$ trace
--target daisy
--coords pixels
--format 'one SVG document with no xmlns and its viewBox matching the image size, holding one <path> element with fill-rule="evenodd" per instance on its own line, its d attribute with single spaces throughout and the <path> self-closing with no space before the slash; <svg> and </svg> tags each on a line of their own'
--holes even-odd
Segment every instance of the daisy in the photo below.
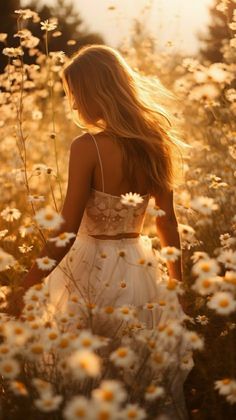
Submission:
<svg viewBox="0 0 236 420">
<path fill-rule="evenodd" d="M 117 317 L 125 321 L 133 321 L 135 318 L 136 312 L 134 307 L 130 305 L 123 305 L 123 306 L 116 308 L 115 313 Z"/>
<path fill-rule="evenodd" d="M 33 194 L 35 195 L 30 195 L 28 196 L 28 200 L 30 203 L 41 202 L 45 201 L 45 197 L 41 195 Z"/>
<path fill-rule="evenodd" d="M 3 54 L 9 57 L 14 57 L 23 56 L 24 54 L 24 52 L 21 47 L 17 47 L 15 48 L 11 47 L 7 47 L 2 50 L 2 54 Z"/>
<path fill-rule="evenodd" d="M 46 256 L 41 258 L 36 258 L 36 262 L 39 268 L 39 269 L 47 271 L 48 270 L 49 270 L 55 266 L 57 262 L 55 259 L 52 259 Z"/>
<path fill-rule="evenodd" d="M 12 345 L 4 343 L 0 344 L 0 358 L 11 357 L 13 356 L 15 351 L 14 350 L 12 346 Z"/>
<path fill-rule="evenodd" d="M 59 228 L 64 221 L 62 215 L 58 213 L 50 207 L 48 206 L 38 211 L 34 217 L 36 221 L 41 228 L 50 229 L 55 229 Z"/>
<path fill-rule="evenodd" d="M 20 372 L 20 366 L 18 362 L 15 359 L 11 358 L 5 358 L 2 360 L 0 360 L 0 374 L 5 378 L 10 379 L 14 379 Z"/>
<path fill-rule="evenodd" d="M 53 238 L 49 238 L 49 241 L 55 242 L 55 245 L 58 247 L 62 247 L 66 245 L 70 242 L 71 238 L 73 238 L 77 235 L 75 233 L 71 232 L 64 232 L 58 235 L 58 236 Z"/>
<path fill-rule="evenodd" d="M 2 212 L 0 213 L 3 219 L 8 222 L 12 222 L 19 219 L 21 215 L 21 212 L 16 208 L 11 208 L 7 206 L 4 210 L 0 211 Z"/>
<path fill-rule="evenodd" d="M 120 347 L 118 348 L 110 354 L 110 359 L 116 366 L 125 368 L 130 366 L 134 363 L 135 359 L 135 353 L 128 347 Z"/>
<path fill-rule="evenodd" d="M 30 252 L 33 248 L 33 245 L 29 246 L 25 244 L 24 244 L 20 246 L 18 246 L 19 251 L 23 254 Z"/>
<path fill-rule="evenodd" d="M 140 194 L 129 192 L 131 193 L 121 194 L 121 200 L 120 200 L 122 204 L 129 206 L 134 206 L 134 207 L 138 204 L 142 203 L 143 202 L 143 198 L 140 195 Z"/>
<path fill-rule="evenodd" d="M 162 247 L 162 249 L 160 251 L 161 256 L 166 260 L 169 261 L 173 261 L 173 262 L 177 260 L 181 254 L 181 250 L 173 246 L 165 246 L 167 247 Z"/>
<path fill-rule="evenodd" d="M 52 20 L 51 19 L 50 23 L 48 19 L 44 20 L 46 21 L 41 21 L 40 23 L 42 32 L 43 31 L 52 31 L 57 28 L 57 24 L 56 22 Z"/>
<path fill-rule="evenodd" d="M 148 206 L 147 209 L 147 213 L 154 217 L 161 217 L 165 215 L 166 213 L 165 211 L 160 208 L 161 207 L 154 205 L 156 206 Z"/>
<path fill-rule="evenodd" d="M 112 404 L 119 404 L 123 402 L 126 398 L 127 395 L 120 382 L 113 380 L 103 380 L 101 383 L 99 388 L 93 390 L 92 393 L 92 397 L 99 402 L 104 402 Z"/>
<path fill-rule="evenodd" d="M 236 286 L 236 271 L 226 271 L 225 275 L 224 275 L 223 279 L 225 283 L 231 286 Z"/>
<path fill-rule="evenodd" d="M 25 383 L 23 383 L 19 381 L 13 380 L 9 382 L 9 386 L 11 390 L 15 395 L 24 396 L 28 396 L 29 394 L 24 384 Z"/>
<path fill-rule="evenodd" d="M 198 293 L 204 296 L 216 292 L 218 283 L 217 283 L 216 279 L 218 279 L 218 277 L 204 277 L 202 278 L 198 278 L 195 282 L 191 287 L 194 290 Z"/>
<path fill-rule="evenodd" d="M 205 216 L 210 215 L 211 215 L 212 211 L 213 211 L 218 209 L 218 205 L 216 204 L 212 198 L 204 196 L 197 196 L 199 197 L 195 197 L 190 203 L 192 208 L 200 213 Z"/>
<path fill-rule="evenodd" d="M 83 330 L 76 339 L 73 345 L 75 348 L 79 349 L 94 350 L 100 347 L 100 340 L 88 330 L 89 331 Z"/>
<path fill-rule="evenodd" d="M 91 414 L 91 404 L 89 400 L 86 397 L 82 396 L 73 396 L 75 397 L 71 398 L 69 402 L 68 401 L 63 411 L 63 418 L 65 418 L 65 420 L 73 420 L 86 419 L 84 420 L 90 419 Z"/>
<path fill-rule="evenodd" d="M 199 315 L 195 318 L 196 320 L 196 321 L 202 325 L 207 325 L 209 322 L 209 318 L 207 316 L 203 315 Z"/>
<path fill-rule="evenodd" d="M 216 260 L 214 259 L 209 258 L 207 259 L 201 259 L 197 262 L 194 265 L 192 269 L 193 274 L 201 278 L 207 278 L 216 276 L 216 275 L 219 271 L 219 266 Z"/>
<path fill-rule="evenodd" d="M 127 404 L 125 408 L 122 410 L 121 411 L 121 418 L 128 419 L 143 420 L 143 419 L 147 418 L 146 413 L 144 409 L 138 406 L 138 404 Z"/>
<path fill-rule="evenodd" d="M 204 348 L 204 341 L 203 337 L 201 337 L 194 331 L 185 331 L 184 334 L 184 338 L 186 341 L 187 342 L 191 344 L 192 349 L 196 349 L 201 350 Z"/>
<path fill-rule="evenodd" d="M 60 395 L 51 395 L 45 394 L 47 395 L 40 395 L 42 396 L 38 399 L 34 400 L 34 404 L 40 411 L 45 412 L 49 412 L 57 410 L 63 399 L 64 398 Z"/>
<path fill-rule="evenodd" d="M 20 346 L 24 345 L 30 336 L 30 332 L 29 328 L 19 321 L 11 321 L 7 323 L 6 323 L 4 331 L 5 338 L 7 339 L 8 343 L 13 345 L 14 346 Z"/>
<path fill-rule="evenodd" d="M 208 307 L 214 310 L 218 313 L 223 315 L 227 315 L 232 312 L 235 311 L 236 307 L 236 302 L 234 299 L 232 294 L 228 292 L 216 292 L 207 303 Z"/>
<path fill-rule="evenodd" d="M 16 261 L 14 257 L 10 254 L 4 251 L 4 250 L 0 248 L 0 272 L 8 269 L 15 264 Z"/>
<path fill-rule="evenodd" d="M 143 309 L 148 309 L 146 310 L 152 311 L 158 307 L 159 306 L 157 302 L 147 302 L 143 307 Z"/>
<path fill-rule="evenodd" d="M 180 224 L 179 222 L 178 226 L 178 230 L 183 240 L 190 241 L 192 240 L 196 232 L 195 231 L 191 226 L 184 224 Z"/>
<path fill-rule="evenodd" d="M 146 389 L 145 394 L 144 396 L 147 401 L 152 401 L 156 399 L 164 396 L 165 392 L 163 387 L 161 386 L 157 386 L 153 384 L 150 384 Z"/>
<path fill-rule="evenodd" d="M 225 267 L 230 268 L 228 269 L 236 270 L 236 251 L 234 251 L 231 249 L 226 249 L 228 250 L 223 250 L 219 256 L 218 255 L 217 260 L 225 265 Z"/>
<path fill-rule="evenodd" d="M 41 379 L 41 378 L 34 377 L 32 380 L 32 383 L 33 385 L 41 396 L 42 394 L 47 395 L 51 395 L 53 390 L 52 385 L 51 383 Z"/>
<path fill-rule="evenodd" d="M 214 383 L 214 388 L 218 390 L 220 395 L 226 395 L 230 393 L 231 386 L 232 382 L 232 379 L 228 378 L 223 378 L 225 379 L 217 380 Z"/>
<path fill-rule="evenodd" d="M 232 404 L 236 403 L 236 380 L 234 380 L 231 382 L 230 393 L 226 396 L 226 400 L 231 404 Z"/>
<path fill-rule="evenodd" d="M 101 367 L 101 360 L 96 354 L 89 350 L 85 350 L 81 349 L 83 350 L 77 350 L 73 352 L 70 356 L 68 360 L 68 364 L 72 372 L 76 378 L 81 379 L 82 379 L 88 376 L 95 377 L 99 375 Z"/>
</svg>

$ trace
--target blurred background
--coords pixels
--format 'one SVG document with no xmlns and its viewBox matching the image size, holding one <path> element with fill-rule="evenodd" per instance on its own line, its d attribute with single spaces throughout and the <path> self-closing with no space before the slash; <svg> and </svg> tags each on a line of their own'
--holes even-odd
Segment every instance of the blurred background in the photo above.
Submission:
<svg viewBox="0 0 236 420">
<path fill-rule="evenodd" d="M 232 19 L 233 10 L 235 5 L 234 0 L 225 0 L 222 4 L 227 4 L 227 16 L 217 9 L 218 0 L 200 0 L 191 2 L 187 0 L 74 0 L 10 0 L 6 1 L 0 0 L 0 22 L 1 32 L 8 34 L 8 45 L 18 45 L 18 40 L 12 36 L 16 31 L 16 15 L 13 11 L 25 7 L 38 12 L 42 20 L 52 18 L 58 18 L 58 32 L 50 39 L 51 50 L 62 50 L 69 56 L 82 45 L 89 43 L 105 43 L 111 46 L 118 47 L 124 44 L 128 46 L 132 45 L 134 37 L 138 42 L 148 37 L 155 51 L 164 51 L 171 48 L 173 54 L 194 56 L 201 55 L 212 62 L 222 61 L 222 54 L 220 50 L 220 42 L 231 35 L 228 24 Z M 34 35 L 42 38 L 42 33 L 38 24 L 38 28 L 33 25 Z M 25 21 L 27 29 L 31 30 L 32 23 Z M 3 57 L 1 66 L 2 70 L 6 64 Z M 64 36 L 58 35 L 60 31 Z M 1 44 L 2 49 L 5 45 Z"/>
</svg>

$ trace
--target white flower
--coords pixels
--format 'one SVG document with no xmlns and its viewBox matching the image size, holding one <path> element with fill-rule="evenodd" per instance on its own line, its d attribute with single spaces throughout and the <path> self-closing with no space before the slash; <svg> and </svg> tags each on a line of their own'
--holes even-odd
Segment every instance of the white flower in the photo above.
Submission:
<svg viewBox="0 0 236 420">
<path fill-rule="evenodd" d="M 21 15 L 21 17 L 25 20 L 32 18 L 33 20 L 33 22 L 38 22 L 40 19 L 38 13 L 35 12 L 30 9 L 19 9 L 14 11 L 14 13 Z"/>
<path fill-rule="evenodd" d="M 146 389 L 145 394 L 144 396 L 147 401 L 152 401 L 156 399 L 164 396 L 165 392 L 163 387 L 161 386 L 157 386 L 153 384 L 150 384 Z"/>
<path fill-rule="evenodd" d="M 18 209 L 14 208 L 7 207 L 3 210 L 2 210 L 0 214 L 1 214 L 2 218 L 8 222 L 12 222 L 12 221 L 20 219 L 21 213 Z"/>
<path fill-rule="evenodd" d="M 123 346 L 125 347 L 120 347 L 118 348 L 110 354 L 110 359 L 116 366 L 121 367 L 128 367 L 132 365 L 134 363 L 135 359 L 135 353 L 128 347 L 127 347 Z"/>
<path fill-rule="evenodd" d="M 36 258 L 36 262 L 39 268 L 39 269 L 44 270 L 49 270 L 55 266 L 57 262 L 55 259 L 52 259 L 46 256 L 41 258 Z"/>
<path fill-rule="evenodd" d="M 226 285 L 230 287 L 231 289 L 236 286 L 236 271 L 226 271 L 226 272 L 223 279 L 224 281 L 224 285 Z"/>
<path fill-rule="evenodd" d="M 36 120 L 41 120 L 43 117 L 43 113 L 39 110 L 33 110 L 32 113 L 32 119 L 38 121 Z"/>
<path fill-rule="evenodd" d="M 75 237 L 76 235 L 75 233 L 71 232 L 64 232 L 58 235 L 58 236 L 53 238 L 49 238 L 49 241 L 55 242 L 55 245 L 58 247 L 62 247 L 66 245 L 70 242 L 70 239 Z"/>
<path fill-rule="evenodd" d="M 68 364 L 73 374 L 76 378 L 81 379 L 88 376 L 95 377 L 99 375 L 101 366 L 101 362 L 99 357 L 96 354 L 89 350 L 75 350 L 70 356 L 68 360 Z"/>
<path fill-rule="evenodd" d="M 14 57 L 23 56 L 24 54 L 24 52 L 21 47 L 11 48 L 12 47 L 7 47 L 3 49 L 2 54 L 3 54 L 9 57 Z"/>
<path fill-rule="evenodd" d="M 45 412 L 49 412 L 57 410 L 63 399 L 64 398 L 60 395 L 51 395 L 45 394 L 47 395 L 40 395 L 42 396 L 38 399 L 34 400 L 34 403 L 35 405 L 40 411 Z"/>
<path fill-rule="evenodd" d="M 103 380 L 101 383 L 99 388 L 93 390 L 92 393 L 92 397 L 99 402 L 104 402 L 112 404 L 119 404 L 123 402 L 126 398 L 126 392 L 123 388 L 120 382 L 113 380 Z"/>
<path fill-rule="evenodd" d="M 94 350 L 100 347 L 101 342 L 100 342 L 99 338 L 94 335 L 88 330 L 84 330 L 80 332 L 78 337 L 75 340 L 72 346 L 78 349 Z"/>
<path fill-rule="evenodd" d="M 136 206 L 138 204 L 143 202 L 143 198 L 140 195 L 140 194 L 129 192 L 131 193 L 121 194 L 121 200 L 120 200 L 122 204 L 130 206 Z"/>
<path fill-rule="evenodd" d="M 129 419 L 142 420 L 146 418 L 147 418 L 146 413 L 144 409 L 138 406 L 138 404 L 127 404 L 125 408 L 122 410 L 121 411 L 121 418 L 124 419 Z"/>
<path fill-rule="evenodd" d="M 214 201 L 212 198 L 204 196 L 197 196 L 199 197 L 195 197 L 190 203 L 192 208 L 197 211 L 203 215 L 208 216 L 206 215 L 211 215 L 212 211 L 217 210 L 218 208 L 218 204 L 214 203 Z"/>
<path fill-rule="evenodd" d="M 14 257 L 10 254 L 6 252 L 2 249 L 0 247 L 0 272 L 6 270 L 10 267 L 15 264 L 16 261 Z"/>
<path fill-rule="evenodd" d="M 225 267 L 235 270 L 234 269 L 236 270 L 236 251 L 234 251 L 231 249 L 223 250 L 217 258 L 217 260 L 225 265 Z"/>
<path fill-rule="evenodd" d="M 52 208 L 48 206 L 44 208 L 43 208 L 36 213 L 35 217 L 34 217 L 38 224 L 41 228 L 50 229 L 56 229 L 60 227 L 64 220 L 61 214 L 52 209 Z"/>
<path fill-rule="evenodd" d="M 45 197 L 41 195 L 33 194 L 35 195 L 29 195 L 28 197 L 28 201 L 31 202 L 41 202 L 45 201 Z"/>
<path fill-rule="evenodd" d="M 0 360 L 0 374 L 5 378 L 10 379 L 14 379 L 20 372 L 20 366 L 18 362 L 14 359 L 10 358 L 5 358 L 2 360 Z"/>
<path fill-rule="evenodd" d="M 36 389 L 40 395 L 51 395 L 53 390 L 52 385 L 51 383 L 41 379 L 42 378 L 38 378 L 34 377 L 32 380 L 32 383 L 33 385 Z"/>
<path fill-rule="evenodd" d="M 232 294 L 228 292 L 217 292 L 216 294 L 212 296 L 210 300 L 207 303 L 208 307 L 214 310 L 218 313 L 224 315 L 228 315 L 228 314 L 233 312 L 236 308 L 236 302 L 233 298 Z"/>
<path fill-rule="evenodd" d="M 209 322 L 209 318 L 205 315 L 199 315 L 196 317 L 196 321 L 202 325 L 207 325 Z"/>
<path fill-rule="evenodd" d="M 14 346 L 20 346 L 24 345 L 28 338 L 29 338 L 30 334 L 29 328 L 23 323 L 19 321 L 11 321 L 5 324 L 4 334 L 9 344 L 13 345 Z"/>
<path fill-rule="evenodd" d="M 165 215 L 167 213 L 158 206 L 156 204 L 155 206 L 149 205 L 147 208 L 147 213 L 154 217 L 161 217 Z"/>
<path fill-rule="evenodd" d="M 218 390 L 220 395 L 226 395 L 230 393 L 231 387 L 233 380 L 229 378 L 223 378 L 225 379 L 217 380 L 214 383 L 214 388 Z"/>
<path fill-rule="evenodd" d="M 24 396 L 28 396 L 29 394 L 24 384 L 25 383 L 23 383 L 19 381 L 13 380 L 9 382 L 9 386 L 11 390 L 15 395 Z"/>
<path fill-rule="evenodd" d="M 49 21 L 48 18 L 47 20 L 40 22 L 41 28 L 41 30 L 50 31 L 52 31 L 57 28 L 57 24 L 56 21 L 51 19 L 49 23 Z"/>
<path fill-rule="evenodd" d="M 216 84 L 214 83 L 206 83 L 202 85 L 196 86 L 193 88 L 191 90 L 188 96 L 190 100 L 201 101 L 208 100 L 212 100 L 216 99 L 219 95 L 220 94 L 220 90 Z"/>
<path fill-rule="evenodd" d="M 216 276 L 219 271 L 219 266 L 216 260 L 209 258 L 207 259 L 201 259 L 195 263 L 192 269 L 193 274 L 201 278 L 207 278 Z"/>
<path fill-rule="evenodd" d="M 204 348 L 204 341 L 203 337 L 201 337 L 194 331 L 185 331 L 184 334 L 184 338 L 186 341 L 187 342 L 191 344 L 192 349 L 196 349 L 201 350 Z"/>
<path fill-rule="evenodd" d="M 117 317 L 125 321 L 131 321 L 135 319 L 136 312 L 135 311 L 135 307 L 134 307 L 131 305 L 124 305 L 115 309 L 115 313 Z"/>
<path fill-rule="evenodd" d="M 219 281 L 218 279 L 222 279 L 219 277 L 199 277 L 192 286 L 191 288 L 201 295 L 206 295 L 214 293 L 216 291 Z"/>
<path fill-rule="evenodd" d="M 63 410 L 63 418 L 65 418 L 65 420 L 77 420 L 82 419 L 86 420 L 91 418 L 92 410 L 90 401 L 85 397 L 83 396 L 73 396 L 67 403 L 64 409 Z"/>
<path fill-rule="evenodd" d="M 167 247 L 162 247 L 162 249 L 160 251 L 161 256 L 168 261 L 173 261 L 173 262 L 177 260 L 181 254 L 181 250 L 173 246 L 165 246 Z"/>
</svg>

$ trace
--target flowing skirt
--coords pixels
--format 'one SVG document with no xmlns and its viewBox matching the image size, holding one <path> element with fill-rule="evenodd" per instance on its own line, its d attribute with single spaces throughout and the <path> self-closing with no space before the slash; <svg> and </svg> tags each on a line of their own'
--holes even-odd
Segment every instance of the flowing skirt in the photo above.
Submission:
<svg viewBox="0 0 236 420">
<path fill-rule="evenodd" d="M 85 329 L 91 317 L 85 317 L 87 307 L 93 314 L 93 330 L 96 334 L 105 335 L 112 337 L 112 328 L 117 328 L 111 321 L 109 325 L 102 321 L 117 308 L 121 308 L 123 318 L 131 322 L 134 309 L 136 317 L 142 327 L 151 330 L 170 322 L 182 322 L 188 317 L 183 311 L 176 294 L 166 288 L 166 283 L 162 279 L 157 251 L 152 248 L 152 243 L 149 237 L 142 235 L 135 238 L 111 239 L 101 240 L 84 234 L 78 233 L 75 241 L 70 250 L 60 263 L 45 280 L 48 285 L 51 306 L 55 308 L 55 313 L 68 313 L 76 296 L 82 307 L 80 320 Z M 167 415 L 169 419 L 188 419 L 183 390 L 183 384 L 194 364 L 191 356 L 184 369 L 179 369 L 178 363 L 189 355 L 189 350 L 184 342 L 178 347 L 178 358 L 173 352 L 172 356 L 175 361 L 172 365 L 172 382 L 171 389 L 174 402 L 162 413 Z"/>
</svg>

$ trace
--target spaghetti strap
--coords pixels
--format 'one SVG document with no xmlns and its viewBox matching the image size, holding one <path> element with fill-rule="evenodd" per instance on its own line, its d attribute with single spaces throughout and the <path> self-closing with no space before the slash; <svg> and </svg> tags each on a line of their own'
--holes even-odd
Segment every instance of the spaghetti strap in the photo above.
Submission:
<svg viewBox="0 0 236 420">
<path fill-rule="evenodd" d="M 102 184 L 102 191 L 105 192 L 104 183 L 104 175 L 102 162 L 101 157 L 98 146 L 97 141 L 96 141 L 94 136 L 90 133 L 89 133 L 93 139 L 97 150 L 99 162 L 101 170 Z"/>
</svg>

